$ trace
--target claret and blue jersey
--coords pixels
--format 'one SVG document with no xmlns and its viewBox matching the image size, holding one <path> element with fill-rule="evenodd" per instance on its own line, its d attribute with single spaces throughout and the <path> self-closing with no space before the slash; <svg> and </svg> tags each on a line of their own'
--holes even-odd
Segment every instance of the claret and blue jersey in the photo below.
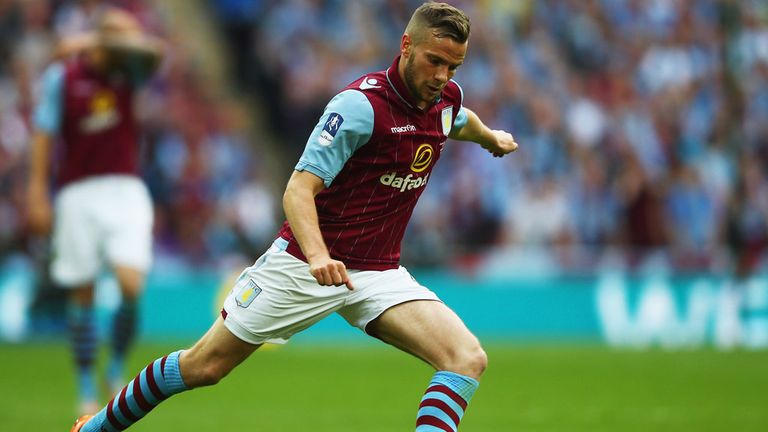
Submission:
<svg viewBox="0 0 768 432">
<path fill-rule="evenodd" d="M 93 71 L 81 58 L 65 63 L 53 63 L 46 71 L 42 79 L 41 96 L 34 115 L 34 126 L 43 133 L 60 138 L 61 145 L 56 153 L 58 160 L 57 184 L 61 186 L 90 176 L 107 175 L 138 175 L 138 129 L 133 111 L 134 89 L 128 82 L 111 78 Z"/>
<path fill-rule="evenodd" d="M 295 169 L 310 172 L 323 179 L 326 188 L 315 197 L 321 231 L 332 258 L 343 261 L 349 269 L 384 270 L 398 267 L 401 242 L 409 219 L 452 128 L 462 128 L 468 119 L 462 108 L 462 90 L 456 82 L 450 81 L 438 99 L 424 109 L 418 109 L 397 71 L 399 56 L 387 70 L 366 75 L 354 81 L 331 100 L 309 138 L 304 152 Z M 289 243 L 287 251 L 300 259 L 305 259 L 286 221 L 280 233 Z"/>
</svg>

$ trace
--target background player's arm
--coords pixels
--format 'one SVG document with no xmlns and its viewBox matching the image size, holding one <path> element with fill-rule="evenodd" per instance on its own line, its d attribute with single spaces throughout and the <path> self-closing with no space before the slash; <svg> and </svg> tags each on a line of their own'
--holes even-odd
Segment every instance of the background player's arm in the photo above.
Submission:
<svg viewBox="0 0 768 432">
<path fill-rule="evenodd" d="M 34 132 L 31 139 L 30 160 L 27 188 L 27 207 L 29 228 L 35 233 L 46 234 L 50 229 L 53 218 L 51 208 L 49 189 L 49 172 L 51 161 L 51 155 L 54 138 L 58 133 L 60 123 L 62 116 L 61 95 L 63 91 L 63 67 L 55 63 L 47 68 L 43 75 L 41 85 L 41 93 L 33 115 Z"/>
<path fill-rule="evenodd" d="M 487 127 L 474 112 L 465 107 L 462 107 L 467 116 L 466 124 L 460 128 L 455 128 L 451 130 L 449 137 L 456 140 L 476 142 L 491 153 L 496 157 L 500 157 L 516 150 L 518 146 L 511 134 L 502 130 L 493 130 Z"/>
<path fill-rule="evenodd" d="M 353 289 L 346 271 L 345 265 L 340 261 L 331 258 L 321 233 L 314 198 L 325 187 L 323 179 L 307 171 L 294 171 L 288 182 L 283 198 L 284 211 L 292 231 L 310 266 L 310 272 L 320 285 L 333 285 L 338 286 L 345 284 L 349 289 Z"/>
<path fill-rule="evenodd" d="M 48 182 L 52 137 L 43 131 L 37 130 L 32 137 L 30 156 L 29 178 L 27 194 L 28 214 L 29 227 L 35 232 L 43 234 L 49 232 L 52 221 L 52 215 Z"/>
<path fill-rule="evenodd" d="M 120 69 L 127 74 L 133 84 L 139 86 L 145 84 L 156 72 L 164 56 L 165 50 L 164 42 L 159 38 L 144 32 L 141 28 L 130 23 L 122 22 L 127 18 L 121 13 L 111 14 L 101 31 L 85 32 L 65 37 L 60 40 L 54 48 L 52 57 L 54 61 L 64 60 L 68 57 L 77 56 L 88 52 L 100 51 L 98 56 L 107 63 L 107 67 Z"/>
</svg>

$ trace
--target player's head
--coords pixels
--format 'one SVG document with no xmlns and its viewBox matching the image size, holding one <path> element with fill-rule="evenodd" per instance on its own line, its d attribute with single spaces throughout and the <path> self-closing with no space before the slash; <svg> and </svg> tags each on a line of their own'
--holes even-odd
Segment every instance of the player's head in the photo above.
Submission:
<svg viewBox="0 0 768 432">
<path fill-rule="evenodd" d="M 435 99 L 455 73 L 458 66 L 463 63 L 467 48 L 470 31 L 470 20 L 463 11 L 445 3 L 428 2 L 416 9 L 407 26 L 401 41 L 401 69 L 403 78 L 411 93 L 418 101 L 428 103 Z"/>
<path fill-rule="evenodd" d="M 95 51 L 94 62 L 107 73 L 119 73 L 125 75 L 133 81 L 140 83 L 147 79 L 155 69 L 160 57 L 160 45 L 158 40 L 145 34 L 141 26 L 134 16 L 127 12 L 116 8 L 111 8 L 104 12 L 97 21 L 94 39 Z"/>
</svg>

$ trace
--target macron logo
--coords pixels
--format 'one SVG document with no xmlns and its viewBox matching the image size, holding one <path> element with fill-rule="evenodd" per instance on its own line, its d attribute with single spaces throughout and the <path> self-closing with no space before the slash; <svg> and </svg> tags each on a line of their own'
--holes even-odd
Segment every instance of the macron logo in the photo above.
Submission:
<svg viewBox="0 0 768 432">
<path fill-rule="evenodd" d="M 394 133 L 416 132 L 416 127 L 412 125 L 409 124 L 405 126 L 396 126 L 391 128 L 391 132 Z"/>
<path fill-rule="evenodd" d="M 363 79 L 364 80 L 360 83 L 359 88 L 362 90 L 367 90 L 377 88 L 381 88 L 381 86 L 376 84 L 378 84 L 378 80 L 373 78 L 369 78 L 367 77 Z"/>
</svg>

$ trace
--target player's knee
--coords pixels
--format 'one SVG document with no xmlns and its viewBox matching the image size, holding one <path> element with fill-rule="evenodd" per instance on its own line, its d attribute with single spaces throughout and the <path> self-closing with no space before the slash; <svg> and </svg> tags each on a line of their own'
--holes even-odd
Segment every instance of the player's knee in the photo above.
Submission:
<svg viewBox="0 0 768 432">
<path fill-rule="evenodd" d="M 209 386 L 214 385 L 221 381 L 226 375 L 228 371 L 224 371 L 214 365 L 210 365 L 204 367 L 199 373 L 198 381 L 200 386 Z"/>
<path fill-rule="evenodd" d="M 229 373 L 230 368 L 225 367 L 224 363 L 211 358 L 205 358 L 192 348 L 182 358 L 180 366 L 182 377 L 186 386 L 192 388 L 215 385 Z"/>
<path fill-rule="evenodd" d="M 464 360 L 464 367 L 467 371 L 466 375 L 470 376 L 474 378 L 479 378 L 483 373 L 487 367 L 488 359 L 486 352 L 479 345 L 469 350 L 468 351 Z"/>
<path fill-rule="evenodd" d="M 115 273 L 120 286 L 122 296 L 126 299 L 135 301 L 140 295 L 143 289 L 145 274 L 135 269 L 121 267 L 115 267 Z"/>
<path fill-rule="evenodd" d="M 480 345 L 478 344 L 471 346 L 465 347 L 452 353 L 447 360 L 446 364 L 442 365 L 440 369 L 450 371 L 477 379 L 482 375 L 486 368 L 488 363 L 488 359 L 487 355 Z"/>
<path fill-rule="evenodd" d="M 225 377 L 229 371 L 214 364 L 203 364 L 189 369 L 186 371 L 182 370 L 182 374 L 185 384 L 190 388 L 209 386 L 215 385 Z"/>
</svg>

